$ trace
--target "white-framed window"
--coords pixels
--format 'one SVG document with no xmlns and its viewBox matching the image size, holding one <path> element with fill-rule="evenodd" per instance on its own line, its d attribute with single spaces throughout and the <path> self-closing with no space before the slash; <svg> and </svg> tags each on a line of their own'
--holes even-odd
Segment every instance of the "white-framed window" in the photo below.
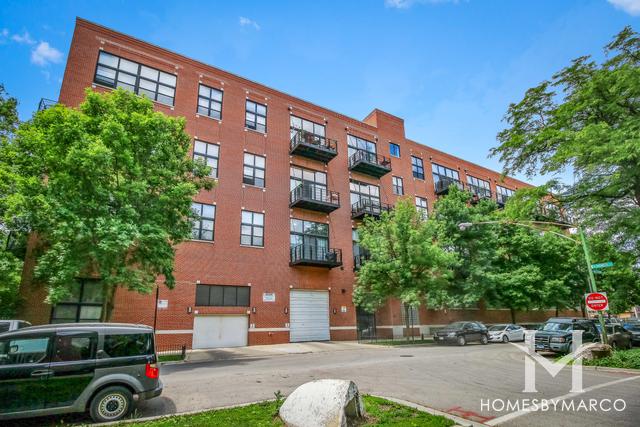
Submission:
<svg viewBox="0 0 640 427">
<path fill-rule="evenodd" d="M 262 156 L 248 153 L 244 153 L 243 183 L 259 187 L 265 187 L 265 180 L 266 158 Z"/>
<path fill-rule="evenodd" d="M 255 101 L 246 100 L 245 124 L 246 128 L 258 131 L 259 132 L 266 133 L 267 129 L 266 123 L 267 113 L 267 106 L 265 105 L 254 102 Z"/>
<path fill-rule="evenodd" d="M 393 193 L 397 195 L 404 195 L 403 179 L 400 177 L 393 176 L 392 179 L 392 185 Z"/>
<path fill-rule="evenodd" d="M 219 145 L 213 144 L 198 140 L 194 141 L 193 159 L 202 161 L 211 168 L 210 176 L 213 178 L 218 178 Z"/>
<path fill-rule="evenodd" d="M 427 199 L 422 197 L 416 196 L 415 199 L 415 205 L 418 212 L 422 219 L 426 219 L 428 216 L 428 203 Z"/>
<path fill-rule="evenodd" d="M 216 119 L 221 120 L 222 116 L 222 109 L 223 93 L 221 90 L 201 84 L 199 85 L 198 100 L 198 105 L 197 110 L 198 114 L 204 115 Z"/>
<path fill-rule="evenodd" d="M 193 221 L 192 230 L 192 238 L 197 240 L 214 241 L 214 236 L 216 206 L 212 205 L 195 202 L 192 202 L 192 209 L 196 217 L 197 218 Z"/>
</svg>

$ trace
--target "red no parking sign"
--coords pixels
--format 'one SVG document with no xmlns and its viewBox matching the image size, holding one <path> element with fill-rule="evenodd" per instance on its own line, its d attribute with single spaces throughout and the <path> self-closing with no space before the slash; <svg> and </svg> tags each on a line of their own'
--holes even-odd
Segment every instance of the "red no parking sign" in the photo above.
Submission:
<svg viewBox="0 0 640 427">
<path fill-rule="evenodd" d="M 590 293 L 585 295 L 585 300 L 587 308 L 591 310 L 597 311 L 601 311 L 608 310 L 608 299 L 605 292 L 596 292 L 594 293 Z"/>
</svg>

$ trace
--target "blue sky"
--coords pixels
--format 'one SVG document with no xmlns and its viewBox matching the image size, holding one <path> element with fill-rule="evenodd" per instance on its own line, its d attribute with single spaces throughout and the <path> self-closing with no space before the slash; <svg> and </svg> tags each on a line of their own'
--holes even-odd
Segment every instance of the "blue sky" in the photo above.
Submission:
<svg viewBox="0 0 640 427">
<path fill-rule="evenodd" d="M 49 1 L 4 1 L 0 13 L 0 81 L 20 102 L 19 111 L 22 119 L 29 118 L 41 97 L 57 99 L 76 15 L 262 83 L 355 118 L 363 118 L 375 107 L 404 118 L 407 137 L 499 171 L 498 159 L 486 157 L 490 148 L 496 145 L 495 135 L 504 125 L 501 120 L 510 102 L 519 101 L 526 89 L 549 77 L 573 58 L 587 53 L 602 57 L 602 47 L 627 24 L 640 31 L 640 0 L 466 0 L 242 1 Z M 543 176 L 531 181 L 542 184 Z"/>
</svg>

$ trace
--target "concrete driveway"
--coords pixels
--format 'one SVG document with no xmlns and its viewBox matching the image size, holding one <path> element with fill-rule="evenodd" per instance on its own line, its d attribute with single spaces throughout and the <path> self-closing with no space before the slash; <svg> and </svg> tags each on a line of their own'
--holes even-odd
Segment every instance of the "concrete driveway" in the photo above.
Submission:
<svg viewBox="0 0 640 427">
<path fill-rule="evenodd" d="M 536 369 L 536 384 L 538 393 L 524 393 L 524 354 L 510 344 L 454 346 L 384 347 L 343 343 L 320 343 L 285 347 L 274 347 L 270 349 L 250 348 L 224 352 L 241 352 L 230 359 L 202 357 L 205 361 L 163 366 L 160 374 L 166 386 L 162 397 L 139 404 L 140 416 L 167 414 L 269 399 L 279 390 L 286 395 L 302 383 L 321 378 L 341 378 L 354 380 L 362 392 L 402 399 L 492 425 L 519 426 L 598 426 L 602 425 L 637 426 L 640 419 L 640 376 L 627 373 L 597 371 L 585 368 L 583 377 L 584 393 L 571 396 L 571 369 L 565 368 L 554 378 L 541 368 Z M 624 411 L 563 410 L 561 404 L 553 411 L 531 413 L 500 409 L 500 400 L 539 399 L 559 398 L 579 408 L 581 400 L 606 398 L 625 403 Z M 494 407 L 486 407 L 490 398 Z"/>
</svg>

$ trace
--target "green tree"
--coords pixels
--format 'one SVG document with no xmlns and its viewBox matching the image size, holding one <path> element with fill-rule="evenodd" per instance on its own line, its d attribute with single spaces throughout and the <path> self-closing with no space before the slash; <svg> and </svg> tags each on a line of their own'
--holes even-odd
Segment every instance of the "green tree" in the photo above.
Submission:
<svg viewBox="0 0 640 427">
<path fill-rule="evenodd" d="M 441 247 L 437 239 L 438 234 L 436 222 L 423 220 L 410 199 L 403 199 L 398 201 L 392 213 L 384 213 L 380 219 L 367 218 L 358 230 L 360 245 L 370 253 L 370 257 L 363 265 L 358 275 L 353 297 L 354 304 L 371 312 L 381 306 L 390 298 L 397 298 L 408 306 L 417 306 L 425 302 L 431 294 L 440 293 L 450 279 L 450 266 L 455 263 L 455 255 Z"/>
<path fill-rule="evenodd" d="M 10 238 L 10 231 L 1 218 L 5 210 L 5 203 L 7 196 L 11 191 L 9 173 L 6 169 L 0 166 L 0 318 L 10 318 L 14 316 L 16 308 L 19 303 L 19 287 L 23 263 L 22 259 L 14 253 L 9 244 Z M 2 85 L 0 85 L 0 151 L 13 141 L 14 135 L 19 122 L 17 112 L 17 100 L 12 97 L 8 97 Z"/>
<path fill-rule="evenodd" d="M 551 181 L 549 187 L 564 208 L 576 215 L 592 230 L 605 232 L 621 251 L 635 253 L 636 263 L 640 258 L 640 36 L 627 26 L 605 48 L 607 59 L 599 64 L 589 56 L 582 56 L 541 84 L 528 90 L 521 101 L 510 105 L 505 117 L 508 127 L 498 134 L 499 145 L 491 151 L 505 163 L 505 173 L 523 172 L 530 176 L 540 173 L 557 174 L 564 172 L 574 172 L 574 183 L 564 185 L 556 181 Z"/>
<path fill-rule="evenodd" d="M 118 286 L 142 293 L 152 292 L 158 277 L 170 288 L 174 286 L 173 274 L 175 245 L 190 237 L 192 216 L 191 201 L 201 188 L 211 189 L 213 182 L 208 178 L 209 168 L 200 162 L 194 162 L 187 157 L 191 141 L 185 130 L 185 119 L 169 117 L 153 110 L 153 102 L 122 90 L 102 94 L 87 90 L 85 100 L 77 109 L 58 105 L 38 113 L 32 120 L 21 125 L 14 142 L 2 147 L 0 162 L 5 177 L 9 177 L 12 190 L 5 202 L 4 218 L 10 228 L 24 223 L 37 237 L 35 278 L 48 286 L 48 302 L 56 303 L 68 295 L 71 286 L 78 277 L 99 277 L 104 287 L 103 320 L 109 320 L 113 307 L 113 297 Z"/>
</svg>

